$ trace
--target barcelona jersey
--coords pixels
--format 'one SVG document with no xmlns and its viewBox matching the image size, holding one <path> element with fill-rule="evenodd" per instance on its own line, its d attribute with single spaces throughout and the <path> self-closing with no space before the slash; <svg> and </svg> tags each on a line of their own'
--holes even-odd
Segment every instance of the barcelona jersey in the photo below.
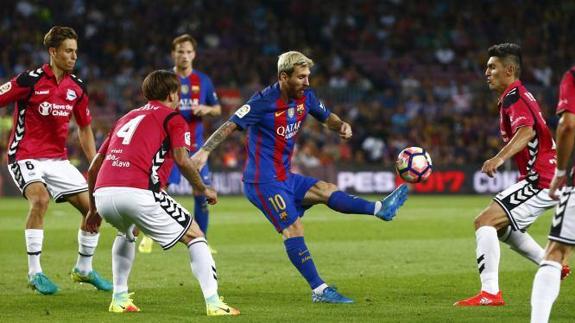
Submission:
<svg viewBox="0 0 575 323">
<path fill-rule="evenodd" d="M 286 180 L 290 172 L 292 155 L 296 141 L 297 135 L 309 113 L 320 122 L 324 122 L 331 113 L 319 100 L 311 89 L 306 89 L 302 98 L 287 101 L 282 100 L 279 84 L 275 83 L 252 96 L 247 103 L 241 106 L 229 120 L 235 123 L 239 128 L 247 131 L 247 139 L 246 148 L 248 154 L 243 177 L 245 183 L 262 183 Z"/>
<path fill-rule="evenodd" d="M 187 122 L 191 133 L 191 152 L 194 152 L 202 146 L 204 141 L 203 135 L 204 129 L 202 118 L 193 114 L 193 109 L 199 105 L 215 106 L 219 104 L 218 98 L 211 80 L 207 75 L 198 71 L 194 70 L 188 77 L 179 77 L 181 85 L 180 92 L 180 102 L 179 111 Z"/>
</svg>

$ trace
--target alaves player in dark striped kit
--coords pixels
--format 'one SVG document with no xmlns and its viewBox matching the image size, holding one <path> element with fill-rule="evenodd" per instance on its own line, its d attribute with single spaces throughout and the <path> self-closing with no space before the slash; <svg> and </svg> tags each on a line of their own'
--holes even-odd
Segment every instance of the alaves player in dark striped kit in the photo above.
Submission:
<svg viewBox="0 0 575 323">
<path fill-rule="evenodd" d="M 490 47 L 488 51 L 489 59 L 487 63 L 485 74 L 489 88 L 499 95 L 498 105 L 500 117 L 500 133 L 505 145 L 496 155 L 484 162 L 481 171 L 492 178 L 498 169 L 507 159 L 513 158 L 520 173 L 519 181 L 496 195 L 491 203 L 479 215 L 474 222 L 477 247 L 476 252 L 482 290 L 475 296 L 455 302 L 454 306 L 498 306 L 505 305 L 499 286 L 498 275 L 500 252 L 499 240 L 509 245 L 512 249 L 538 265 L 543 260 L 544 250 L 525 230 L 545 211 L 555 206 L 556 202 L 549 197 L 548 190 L 556 163 L 556 151 L 552 136 L 546 124 L 536 99 L 522 84 L 519 78 L 521 71 L 521 48 L 515 44 L 505 43 Z M 564 269 L 564 277 L 570 272 L 567 265 Z"/>
</svg>

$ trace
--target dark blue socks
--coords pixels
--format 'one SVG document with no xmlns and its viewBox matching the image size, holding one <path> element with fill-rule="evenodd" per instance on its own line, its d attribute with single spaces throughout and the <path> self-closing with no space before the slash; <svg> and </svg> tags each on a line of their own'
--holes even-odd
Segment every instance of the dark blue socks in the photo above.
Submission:
<svg viewBox="0 0 575 323">
<path fill-rule="evenodd" d="M 325 282 L 320 278 L 310 253 L 304 241 L 304 237 L 295 237 L 284 240 L 284 244 L 289 258 L 294 266 L 297 268 L 300 273 L 307 281 L 312 289 L 314 289 Z"/>
<path fill-rule="evenodd" d="M 207 233 L 209 218 L 208 219 L 209 214 L 208 205 L 206 197 L 202 195 L 203 196 L 194 196 L 194 219 L 198 224 L 198 225 L 206 237 Z"/>
<path fill-rule="evenodd" d="M 346 193 L 341 191 L 336 191 L 331 194 L 328 200 L 327 206 L 334 210 L 342 213 L 353 214 L 364 214 L 373 215 L 375 210 L 375 202 L 371 202 L 361 198 Z"/>
</svg>

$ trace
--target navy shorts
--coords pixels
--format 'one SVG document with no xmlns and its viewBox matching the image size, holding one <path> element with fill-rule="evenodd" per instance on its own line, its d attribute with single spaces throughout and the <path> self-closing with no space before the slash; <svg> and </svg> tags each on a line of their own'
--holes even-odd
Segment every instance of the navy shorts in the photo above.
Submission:
<svg viewBox="0 0 575 323">
<path fill-rule="evenodd" d="M 305 211 L 309 206 L 303 206 L 303 200 L 305 195 L 310 188 L 316 184 L 319 180 L 311 177 L 290 173 L 285 181 L 277 181 L 266 183 L 244 183 L 244 192 L 249 201 L 259 209 L 280 233 L 286 228 L 295 222 L 297 218 L 302 217 Z"/>
</svg>

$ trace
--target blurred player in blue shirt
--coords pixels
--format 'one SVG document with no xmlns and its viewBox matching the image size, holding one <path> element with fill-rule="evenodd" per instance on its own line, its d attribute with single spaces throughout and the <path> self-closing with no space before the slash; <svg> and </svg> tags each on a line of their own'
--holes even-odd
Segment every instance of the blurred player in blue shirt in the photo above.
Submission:
<svg viewBox="0 0 575 323">
<path fill-rule="evenodd" d="M 291 159 L 297 135 L 308 114 L 324 124 L 331 130 L 337 132 L 342 139 L 346 140 L 352 137 L 351 126 L 329 111 L 318 99 L 309 87 L 309 76 L 313 61 L 295 50 L 281 54 L 278 61 L 278 82 L 253 95 L 247 103 L 238 109 L 232 117 L 217 130 L 210 137 L 192 158 L 200 166 L 206 163 L 210 152 L 230 134 L 237 129 L 247 131 L 247 149 L 248 155 L 244 172 L 244 193 L 251 203 L 258 207 L 279 233 L 283 236 L 285 248 L 290 260 L 309 284 L 312 290 L 312 301 L 331 303 L 354 303 L 352 300 L 340 294 L 321 279 L 316 269 L 311 255 L 305 243 L 301 218 L 307 208 L 319 203 L 324 204 L 337 212 L 372 215 L 387 221 L 392 220 L 396 212 L 407 198 L 407 187 L 403 184 L 382 201 L 371 202 L 338 190 L 337 186 L 314 178 L 291 173 Z"/>
<path fill-rule="evenodd" d="M 193 62 L 196 56 L 197 41 L 187 33 L 175 38 L 172 42 L 172 48 L 171 55 L 174 62 L 174 72 L 179 76 L 180 84 L 180 104 L 178 109 L 188 124 L 191 136 L 191 155 L 204 144 L 204 132 L 203 117 L 208 116 L 215 117 L 221 115 L 221 107 L 211 79 L 205 74 L 193 69 Z M 194 193 L 194 219 L 206 237 L 208 228 L 209 216 L 208 204 L 205 196 Z M 182 179 L 180 171 L 175 164 L 168 180 L 168 184 L 179 184 Z M 210 187 L 211 183 L 208 165 L 205 165 L 200 171 L 204 184 Z M 152 241 L 144 237 L 138 249 L 142 252 L 151 252 Z M 217 252 L 210 248 L 213 254 Z"/>
</svg>

